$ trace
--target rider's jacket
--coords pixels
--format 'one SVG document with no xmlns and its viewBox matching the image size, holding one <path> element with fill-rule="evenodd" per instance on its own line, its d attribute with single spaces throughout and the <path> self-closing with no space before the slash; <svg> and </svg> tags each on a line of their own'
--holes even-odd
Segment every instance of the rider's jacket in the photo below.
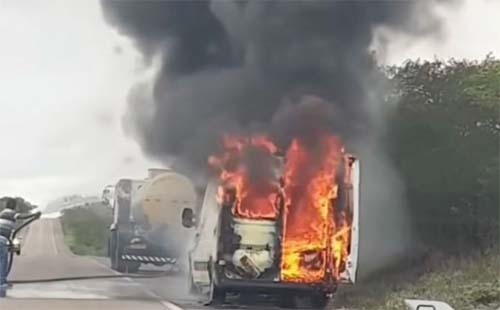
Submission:
<svg viewBox="0 0 500 310">
<path fill-rule="evenodd" d="M 16 216 L 17 212 L 14 210 L 9 209 L 5 209 L 1 211 L 0 212 L 0 236 L 2 236 L 9 239 L 11 236 L 15 228 Z"/>
</svg>

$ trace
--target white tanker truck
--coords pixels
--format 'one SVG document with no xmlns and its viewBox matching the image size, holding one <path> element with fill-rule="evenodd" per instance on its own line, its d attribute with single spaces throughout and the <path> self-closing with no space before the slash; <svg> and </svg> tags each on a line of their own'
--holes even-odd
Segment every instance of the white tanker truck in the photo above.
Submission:
<svg viewBox="0 0 500 310">
<path fill-rule="evenodd" d="M 116 185 L 113 202 L 114 219 L 110 229 L 110 236 L 108 246 L 108 252 L 112 269 L 122 272 L 136 272 L 142 264 L 152 264 L 159 266 L 177 263 L 185 251 L 185 246 L 191 238 L 192 230 L 188 228 L 183 227 L 179 220 L 184 209 L 188 208 L 192 210 L 196 209 L 197 197 L 193 183 L 186 177 L 170 170 L 162 169 L 150 169 L 148 178 L 144 180 L 120 179 Z"/>
</svg>

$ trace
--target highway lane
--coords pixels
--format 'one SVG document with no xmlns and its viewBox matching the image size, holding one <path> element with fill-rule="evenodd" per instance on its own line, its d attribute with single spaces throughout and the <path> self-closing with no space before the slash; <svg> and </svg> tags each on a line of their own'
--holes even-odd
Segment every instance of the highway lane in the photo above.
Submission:
<svg viewBox="0 0 500 310">
<path fill-rule="evenodd" d="M 142 284 L 126 279 L 101 279 L 91 280 L 47 283 L 17 284 L 8 291 L 8 298 L 0 300 L 0 309 L 96 309 L 101 308 L 126 310 L 131 309 L 160 310 L 170 309 L 175 310 L 179 309 L 149 292 Z M 61 226 L 58 220 L 51 220 L 43 219 L 33 223 L 25 237 L 21 256 L 16 257 L 10 280 L 30 280 L 44 278 L 52 278 L 74 276 L 107 275 L 113 275 L 112 271 L 98 262 L 90 258 L 76 256 L 71 253 L 64 243 Z"/>
<path fill-rule="evenodd" d="M 188 287 L 187 276 L 181 272 L 173 272 L 171 276 L 159 278 L 139 279 L 129 277 L 114 279 L 95 279 L 89 280 L 46 283 L 16 284 L 8 293 L 9 299 L 0 300 L 0 309 L 96 309 L 101 308 L 126 310 L 130 309 L 153 310 L 159 309 L 182 310 L 215 310 L 219 309 L 230 310 L 275 310 L 279 308 L 263 300 L 259 301 L 252 298 L 249 302 L 239 299 L 231 298 L 227 304 L 217 307 L 204 306 L 205 298 L 202 296 L 195 296 L 188 293 Z M 72 277 L 99 275 L 119 275 L 109 268 L 109 261 L 105 258 L 84 257 L 73 255 L 65 244 L 59 219 L 43 219 L 33 223 L 25 237 L 21 256 L 16 257 L 10 280 L 29 280 L 45 278 Z M 144 266 L 139 273 L 146 274 L 153 274 L 163 269 Z"/>
</svg>

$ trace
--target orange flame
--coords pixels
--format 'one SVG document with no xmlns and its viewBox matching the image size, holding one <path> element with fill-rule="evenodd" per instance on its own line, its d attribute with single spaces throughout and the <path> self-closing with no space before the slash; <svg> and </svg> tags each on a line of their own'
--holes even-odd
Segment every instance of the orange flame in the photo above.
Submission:
<svg viewBox="0 0 500 310">
<path fill-rule="evenodd" d="M 210 157 L 208 163 L 220 170 L 219 176 L 221 185 L 218 192 L 218 200 L 220 204 L 232 203 L 224 195 L 228 188 L 234 189 L 235 199 L 233 207 L 234 214 L 242 218 L 255 219 L 275 219 L 278 213 L 276 201 L 279 195 L 279 185 L 277 181 L 270 177 L 261 179 L 258 183 L 251 178 L 251 172 L 244 156 L 251 149 L 259 151 L 263 157 L 270 159 L 277 150 L 277 148 L 271 140 L 263 135 L 253 136 L 249 138 L 227 135 L 223 137 L 223 145 L 226 152 L 220 157 Z"/>
<path fill-rule="evenodd" d="M 222 156 L 209 158 L 210 165 L 219 169 L 220 185 L 218 199 L 223 206 L 230 205 L 235 216 L 251 219 L 270 219 L 283 221 L 283 233 L 281 243 L 281 277 L 284 282 L 315 283 L 339 277 L 340 272 L 344 270 L 348 254 L 350 235 L 350 224 L 345 212 L 336 208 L 339 186 L 336 173 L 341 167 L 344 155 L 343 146 L 338 138 L 329 134 L 321 134 L 312 145 L 298 139 L 293 140 L 287 152 L 285 167 L 283 172 L 284 184 L 280 184 L 276 178 L 268 177 L 256 181 L 251 178 L 252 168 L 245 160 L 246 153 L 253 149 L 270 158 L 276 153 L 278 147 L 267 137 L 262 135 L 249 137 L 223 136 L 224 152 Z M 280 212 L 280 198 L 284 198 L 284 212 Z M 232 198 L 227 195 L 232 189 Z"/>
<path fill-rule="evenodd" d="M 322 281 L 332 269 L 332 251 L 336 251 L 331 240 L 336 228 L 335 224 L 334 203 L 337 197 L 338 186 L 336 178 L 336 172 L 341 162 L 342 148 L 340 141 L 336 137 L 329 135 L 319 136 L 317 145 L 309 146 L 297 139 L 292 142 L 287 154 L 285 191 L 286 197 L 286 205 L 281 272 L 284 281 L 293 282 L 305 282 L 310 283 Z M 308 264 L 306 257 L 316 257 L 316 265 Z M 337 248 L 342 249 L 342 245 L 336 243 Z"/>
</svg>

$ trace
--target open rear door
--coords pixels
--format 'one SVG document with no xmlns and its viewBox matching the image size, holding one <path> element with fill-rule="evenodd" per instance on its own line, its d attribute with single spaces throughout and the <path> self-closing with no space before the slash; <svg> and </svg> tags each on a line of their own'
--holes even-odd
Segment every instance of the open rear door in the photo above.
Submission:
<svg viewBox="0 0 500 310">
<path fill-rule="evenodd" d="M 350 253 L 347 259 L 345 271 L 341 273 L 339 278 L 340 282 L 353 284 L 356 280 L 357 265 L 358 261 L 359 237 L 359 211 L 360 193 L 359 189 L 360 185 L 360 173 L 359 160 L 351 155 L 346 155 L 346 166 L 345 183 L 347 194 L 347 206 L 350 211 L 350 214 L 352 218 L 350 246 L 349 253 Z"/>
</svg>

